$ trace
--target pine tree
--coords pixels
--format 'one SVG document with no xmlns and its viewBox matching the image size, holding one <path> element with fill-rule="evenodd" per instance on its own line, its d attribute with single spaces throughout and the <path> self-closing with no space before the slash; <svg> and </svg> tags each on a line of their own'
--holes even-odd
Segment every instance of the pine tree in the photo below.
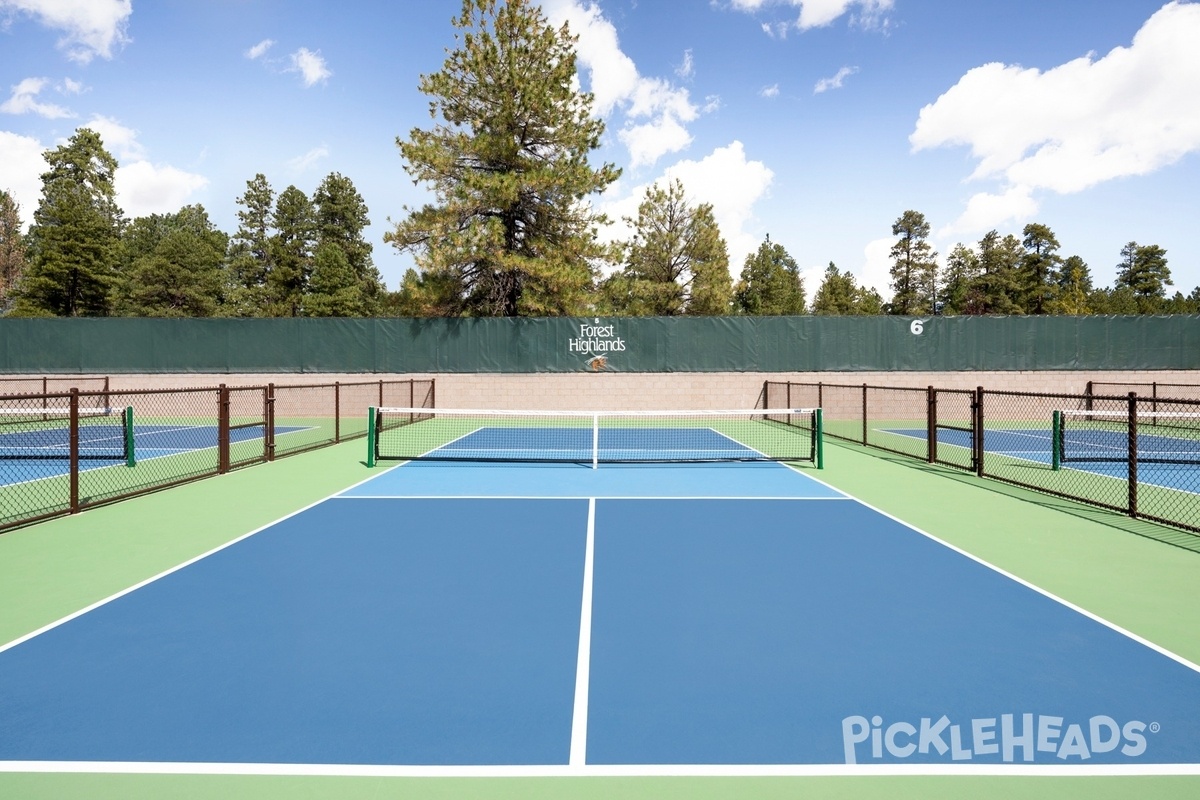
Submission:
<svg viewBox="0 0 1200 800">
<path fill-rule="evenodd" d="M 595 170 L 587 161 L 588 154 L 599 147 L 605 123 L 592 114 L 592 96 L 577 89 L 575 41 L 566 27 L 555 30 L 533 0 L 464 0 L 461 14 L 454 22 L 458 43 L 439 72 L 421 77 L 420 90 L 431 98 L 432 129 L 412 129 L 408 141 L 397 140 L 409 175 L 432 189 L 436 201 L 409 213 L 385 238 L 400 250 L 412 252 L 425 278 L 422 291 L 443 293 L 421 304 L 442 313 L 497 316 L 577 314 L 588 310 L 597 265 L 609 251 L 596 240 L 596 228 L 605 220 L 581 201 L 617 180 L 620 172 L 609 163 Z"/>
<path fill-rule="evenodd" d="M 30 261 L 12 312 L 23 315 L 100 316 L 107 314 L 123 218 L 115 199 L 114 175 L 119 163 L 105 148 L 98 133 L 82 127 L 63 145 L 44 154 L 50 169 L 42 175 L 42 198 L 35 212 L 29 236 Z"/>
<path fill-rule="evenodd" d="M 734 308 L 737 313 L 755 315 L 794 315 L 803 314 L 805 310 L 805 295 L 803 282 L 798 265 L 783 246 L 772 242 L 768 235 L 755 253 L 747 256 L 740 278 L 734 290 Z"/>
<path fill-rule="evenodd" d="M 228 299 L 224 313 L 233 316 L 262 316 L 269 301 L 267 280 L 273 266 L 271 240 L 274 230 L 274 215 L 275 197 L 273 189 L 265 176 L 260 173 L 247 183 L 246 192 L 236 200 L 241 208 L 237 213 L 239 226 L 230 243 L 228 276 L 229 280 Z"/>
<path fill-rule="evenodd" d="M 978 246 L 979 272 L 971 288 L 966 314 L 1021 314 L 1023 310 L 1016 300 L 1019 291 L 1016 272 L 1024 252 L 1020 240 L 1010 234 L 1001 238 L 997 231 L 991 230 L 981 239 Z"/>
<path fill-rule="evenodd" d="M 1137 313 L 1158 313 L 1166 296 L 1166 286 L 1172 285 L 1170 270 L 1167 264 L 1166 251 L 1157 245 L 1147 245 L 1143 246 L 1131 241 L 1121 251 L 1122 260 L 1118 265 L 1117 277 L 1114 288 L 1126 287 L 1131 290 L 1135 298 Z"/>
<path fill-rule="evenodd" d="M 930 234 L 930 226 L 923 214 L 908 209 L 892 225 L 892 234 L 900 237 L 889 252 L 893 262 L 891 273 L 894 293 L 890 308 L 891 313 L 902 315 L 919 315 L 933 313 L 936 305 L 937 255 L 927 240 Z"/>
<path fill-rule="evenodd" d="M 943 273 L 940 293 L 942 304 L 941 313 L 947 315 L 971 313 L 974 299 L 972 288 L 978 277 L 980 269 L 979 259 L 973 249 L 959 242 L 948 255 Z"/>
<path fill-rule="evenodd" d="M 665 189 L 657 185 L 648 188 L 635 219 L 626 218 L 634 227 L 634 237 L 626 246 L 626 266 L 602 286 L 602 307 L 618 314 L 663 316 L 724 314 L 729 312 L 732 295 L 727 248 L 716 223 L 711 204 L 693 205 L 687 201 L 682 182 L 674 179 Z"/>
<path fill-rule="evenodd" d="M 1049 226 L 1031 222 L 1024 227 L 1022 242 L 1025 252 L 1021 260 L 1018 275 L 1022 298 L 1022 304 L 1027 313 L 1043 314 L 1049 311 L 1058 292 L 1058 280 L 1062 259 L 1057 252 L 1060 245 Z"/>
<path fill-rule="evenodd" d="M 301 316 L 303 309 L 303 298 L 313 266 L 313 256 L 317 242 L 317 228 L 313 205 L 304 192 L 290 185 L 277 198 L 273 216 L 275 231 L 269 241 L 271 257 L 270 268 L 266 276 L 267 294 L 269 299 L 268 312 L 269 316 Z"/>
<path fill-rule="evenodd" d="M 1051 306 L 1052 313 L 1072 315 L 1084 315 L 1092 313 L 1089 298 L 1093 291 L 1093 283 L 1089 267 L 1081 257 L 1074 255 L 1065 259 L 1059 272 L 1057 295 Z"/>
<path fill-rule="evenodd" d="M 27 266 L 26 250 L 22 233 L 19 206 L 9 192 L 0 190 L 0 313 L 4 312 L 11 303 L 11 298 Z"/>
<path fill-rule="evenodd" d="M 313 196 L 318 245 L 317 257 L 326 245 L 332 245 L 342 252 L 349 272 L 345 277 L 359 298 L 345 307 L 358 309 L 353 313 L 341 313 L 336 316 L 364 316 L 376 313 L 385 293 L 382 279 L 372 260 L 372 245 L 364 239 L 363 232 L 370 223 L 367 206 L 351 181 L 338 173 L 330 173 L 318 187 Z M 311 281 L 318 282 L 316 272 L 321 266 L 319 258 L 315 257 Z M 310 291 L 317 292 L 316 287 L 310 286 Z M 345 287 L 336 287 L 338 292 Z"/>
<path fill-rule="evenodd" d="M 161 317 L 169 316 L 206 317 L 217 313 L 223 296 L 224 264 L 229 237 L 213 226 L 203 206 L 186 206 L 173 215 L 153 215 L 136 219 L 123 232 L 121 267 L 114 294 L 114 313 L 129 316 Z"/>
</svg>

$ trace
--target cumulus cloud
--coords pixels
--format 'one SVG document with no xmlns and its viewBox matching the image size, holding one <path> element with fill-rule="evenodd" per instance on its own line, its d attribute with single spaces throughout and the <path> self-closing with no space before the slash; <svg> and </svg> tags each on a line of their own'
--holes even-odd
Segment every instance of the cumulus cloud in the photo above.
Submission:
<svg viewBox="0 0 1200 800">
<path fill-rule="evenodd" d="M 119 162 L 144 159 L 146 155 L 144 147 L 137 141 L 137 132 L 115 120 L 101 115 L 96 115 L 84 126 L 99 134 L 106 150 L 113 154 Z"/>
<path fill-rule="evenodd" d="M 299 173 L 307 171 L 310 167 L 329 156 L 329 150 L 327 146 L 322 145 L 313 149 L 302 155 L 292 159 L 287 162 L 288 169 L 294 172 Z"/>
<path fill-rule="evenodd" d="M 117 203 L 129 218 L 158 213 L 173 213 L 188 202 L 190 197 L 208 184 L 208 178 L 168 165 L 151 163 L 147 158 L 145 148 L 137 141 L 136 132 L 114 120 L 103 117 L 95 117 L 85 125 L 100 135 L 106 149 L 121 162 L 114 176 Z M 11 192 L 21 207 L 22 221 L 27 227 L 41 198 L 41 176 L 47 169 L 44 153 L 56 145 L 46 146 L 36 139 L 0 130 L 0 174 L 4 187 Z"/>
<path fill-rule="evenodd" d="M 32 214 L 40 199 L 41 185 L 40 175 L 48 169 L 43 154 L 46 148 L 36 139 L 5 131 L 0 132 L 0 188 L 9 192 L 19 205 L 22 225 L 27 229 L 32 220 Z"/>
<path fill-rule="evenodd" d="M 270 39 L 264 39 L 247 50 L 245 54 L 246 58 L 253 60 L 257 60 L 265 55 L 276 42 Z"/>
<path fill-rule="evenodd" d="M 782 38 L 788 30 L 792 26 L 802 31 L 828 26 L 843 16 L 849 16 L 851 24 L 868 29 L 886 29 L 889 21 L 888 14 L 894 7 L 894 0 L 732 0 L 732 7 L 743 12 L 756 13 L 768 6 L 784 5 L 799 9 L 799 14 L 794 23 L 762 23 L 763 30 L 769 35 Z"/>
<path fill-rule="evenodd" d="M 132 12 L 132 0 L 0 0 L 0 11 L 9 11 L 31 16 L 40 24 L 63 33 L 57 44 L 70 60 L 86 64 L 97 56 L 107 59 L 112 57 L 114 49 L 127 43 L 126 27 Z"/>
<path fill-rule="evenodd" d="M 74 115 L 67 108 L 50 103 L 41 102 L 36 98 L 50 82 L 47 78 L 27 78 L 12 87 L 12 93 L 8 100 L 0 105 L 0 112 L 18 115 L 30 113 L 49 119 L 69 118 Z M 68 88 L 77 84 L 69 82 Z"/>
<path fill-rule="evenodd" d="M 819 94 L 834 89 L 841 89 L 846 78 L 858 72 L 858 67 L 842 67 L 834 76 L 819 80 L 814 87 L 814 94 Z"/>
<path fill-rule="evenodd" d="M 773 84 L 773 85 L 762 88 L 759 93 L 763 98 L 773 98 L 778 96 L 780 92 L 778 84 Z"/>
<path fill-rule="evenodd" d="M 687 79 L 693 77 L 695 69 L 694 61 L 691 49 L 685 50 L 683 59 L 681 63 L 675 70 L 675 74 L 682 79 Z"/>
<path fill-rule="evenodd" d="M 325 82 L 332 74 L 320 53 L 311 51 L 303 47 L 290 55 L 290 66 L 287 71 L 299 73 L 306 88 L 311 87 L 315 84 Z"/>
<path fill-rule="evenodd" d="M 158 165 L 142 160 L 119 167 L 114 178 L 118 203 L 128 217 L 133 218 L 154 214 L 174 213 L 187 204 L 190 197 L 209 183 L 207 178 L 167 165 Z"/>
<path fill-rule="evenodd" d="M 702 110 L 691 99 L 687 89 L 675 86 L 667 80 L 640 75 L 635 63 L 621 50 L 616 29 L 597 5 L 586 0 L 543 0 L 543 8 L 554 25 L 568 24 L 572 33 L 579 37 L 576 49 L 581 67 L 588 72 L 595 113 L 608 119 L 620 113 L 625 117 L 617 131 L 618 138 L 629 150 L 632 168 L 652 165 L 665 155 L 682 151 L 692 143 L 692 137 L 687 126 L 701 114 L 719 107 L 719 98 L 708 97 Z M 693 67 L 689 50 L 678 73 L 690 75 Z"/>
<path fill-rule="evenodd" d="M 1076 193 L 1113 179 L 1149 174 L 1200 150 L 1200 105 L 1194 103 L 1200 80 L 1200 4 L 1170 2 L 1149 18 L 1128 47 L 1118 47 L 1098 59 L 1093 53 L 1047 70 L 994 63 L 972 69 L 933 103 L 922 109 L 910 142 L 914 151 L 966 145 L 977 163 L 969 179 L 998 181 L 999 190 L 974 195 L 962 217 L 950 227 L 955 232 L 983 231 L 1001 222 L 1037 213 L 1036 192 Z"/>
</svg>

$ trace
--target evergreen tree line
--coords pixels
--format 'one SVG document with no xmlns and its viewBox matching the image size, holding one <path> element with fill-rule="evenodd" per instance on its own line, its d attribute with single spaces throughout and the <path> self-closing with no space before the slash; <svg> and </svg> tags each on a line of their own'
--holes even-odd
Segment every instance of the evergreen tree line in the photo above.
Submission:
<svg viewBox="0 0 1200 800">
<path fill-rule="evenodd" d="M 292 185 L 277 195 L 261 173 L 248 183 L 245 194 L 237 199 L 239 227 L 232 236 L 215 227 L 202 205 L 188 205 L 177 212 L 127 219 L 116 203 L 113 177 L 118 165 L 94 130 L 80 128 L 67 143 L 44 154 L 50 169 L 42 175 L 42 196 L 27 234 L 22 235 L 19 208 L 8 192 L 0 191 L 0 311 L 16 316 L 136 316 L 161 317 L 260 316 L 366 316 L 381 313 L 387 296 L 363 231 L 369 223 L 367 207 L 351 181 L 335 172 L 325 177 L 311 198 Z"/>
<path fill-rule="evenodd" d="M 1167 297 L 1170 275 L 1164 248 L 1131 242 L 1122 249 L 1115 286 L 1097 289 L 1082 258 L 1064 255 L 1049 226 L 1026 224 L 1021 238 L 991 231 L 975 245 L 957 244 L 941 263 L 929 241 L 930 225 L 919 211 L 905 211 L 892 226 L 890 300 L 830 263 L 808 306 L 799 266 L 784 247 L 768 237 L 745 259 L 736 283 L 712 204 L 692 202 L 679 180 L 651 186 L 641 200 L 628 241 L 605 244 L 598 233 L 610 222 L 587 201 L 619 179 L 620 168 L 588 161 L 604 136 L 604 122 L 592 114 L 593 96 L 579 89 L 574 36 L 566 26 L 555 29 L 533 0 L 465 0 L 441 71 L 419 77 L 419 90 L 428 96 L 432 125 L 395 140 L 408 175 L 431 192 L 431 202 L 407 212 L 383 239 L 415 261 L 396 292 L 386 292 L 364 237 L 369 211 L 350 180 L 334 172 L 324 179 L 311 198 L 292 185 L 277 195 L 261 173 L 247 183 L 233 236 L 216 229 L 201 206 L 187 206 L 175 214 L 126 219 L 116 203 L 113 179 L 117 164 L 95 132 L 80 128 L 67 144 L 47 152 L 41 199 L 26 236 L 11 195 L 0 190 L 0 312 L 30 316 L 476 316 L 796 314 L 1093 314 L 1200 313 L 1200 288 Z"/>
</svg>

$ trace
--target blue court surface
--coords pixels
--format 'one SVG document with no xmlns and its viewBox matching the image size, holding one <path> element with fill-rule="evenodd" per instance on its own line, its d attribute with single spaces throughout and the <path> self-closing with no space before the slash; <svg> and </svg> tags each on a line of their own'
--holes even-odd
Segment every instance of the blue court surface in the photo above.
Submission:
<svg viewBox="0 0 1200 800">
<path fill-rule="evenodd" d="M 64 426 L 30 431 L 0 431 L 0 456 L 3 460 L 3 468 L 0 472 L 0 485 L 22 483 L 69 474 L 69 432 Z M 138 424 L 133 427 L 134 452 L 137 462 L 217 448 L 219 432 L 217 427 L 212 425 Z M 104 468 L 125 463 L 127 457 L 123 451 L 125 434 L 119 424 L 82 427 L 80 434 L 80 471 Z M 262 440 L 262 427 L 233 428 L 229 433 L 230 444 Z M 274 435 L 279 436 L 306 429 L 299 427 L 276 426 Z"/>
<path fill-rule="evenodd" d="M 1200 470 L 1200 448 L 1194 435 L 1174 436 L 1167 434 L 1149 434 L 1142 432 L 1138 437 L 1140 454 L 1147 460 L 1138 463 L 1138 483 L 1185 492 L 1196 492 Z M 1081 458 L 1062 464 L 1062 468 L 1128 481 L 1127 463 L 1089 459 L 1118 459 L 1128 452 L 1127 434 L 1113 432 L 1098 438 L 1094 431 L 1084 436 L 1067 440 L 1068 453 L 1079 451 Z M 1051 429 L 1025 428 L 984 430 L 984 451 L 1049 468 L 1053 462 L 1053 435 Z M 970 450 L 972 445 L 970 432 L 953 429 L 938 429 L 936 444 Z M 925 441 L 928 436 L 926 429 L 888 429 L 884 432 Z M 1180 463 L 1156 463 L 1153 459 L 1165 457 Z"/>
<path fill-rule="evenodd" d="M 64 768 L 352 774 L 844 774 L 874 767 L 943 773 L 969 767 L 1003 773 L 1024 768 L 1200 773 L 1200 668 L 1064 603 L 820 483 L 819 472 L 771 464 L 609 467 L 421 464 L 404 464 L 81 613 L 0 649 L 0 769 Z"/>
</svg>

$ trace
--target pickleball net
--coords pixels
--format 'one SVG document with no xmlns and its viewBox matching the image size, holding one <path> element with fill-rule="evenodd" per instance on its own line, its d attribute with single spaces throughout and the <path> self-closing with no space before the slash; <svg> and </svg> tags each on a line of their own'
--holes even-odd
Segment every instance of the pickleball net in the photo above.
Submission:
<svg viewBox="0 0 1200 800">
<path fill-rule="evenodd" d="M 1129 463 L 1164 464 L 1200 467 L 1200 413 L 1187 411 L 1153 411 L 1139 409 L 1135 411 L 1067 410 L 1055 411 L 1052 420 L 1053 466 L 1074 463 Z"/>
<path fill-rule="evenodd" d="M 673 411 L 546 411 L 442 409 L 381 407 L 368 409 L 368 466 L 387 460 L 578 463 L 592 465 L 626 463 L 785 462 L 809 462 L 821 469 L 823 460 L 821 409 L 802 409 Z"/>
<path fill-rule="evenodd" d="M 134 462 L 133 408 L 76 408 L 74 422 L 70 407 L 0 407 L 0 460 L 65 460 L 69 459 Z"/>
</svg>

